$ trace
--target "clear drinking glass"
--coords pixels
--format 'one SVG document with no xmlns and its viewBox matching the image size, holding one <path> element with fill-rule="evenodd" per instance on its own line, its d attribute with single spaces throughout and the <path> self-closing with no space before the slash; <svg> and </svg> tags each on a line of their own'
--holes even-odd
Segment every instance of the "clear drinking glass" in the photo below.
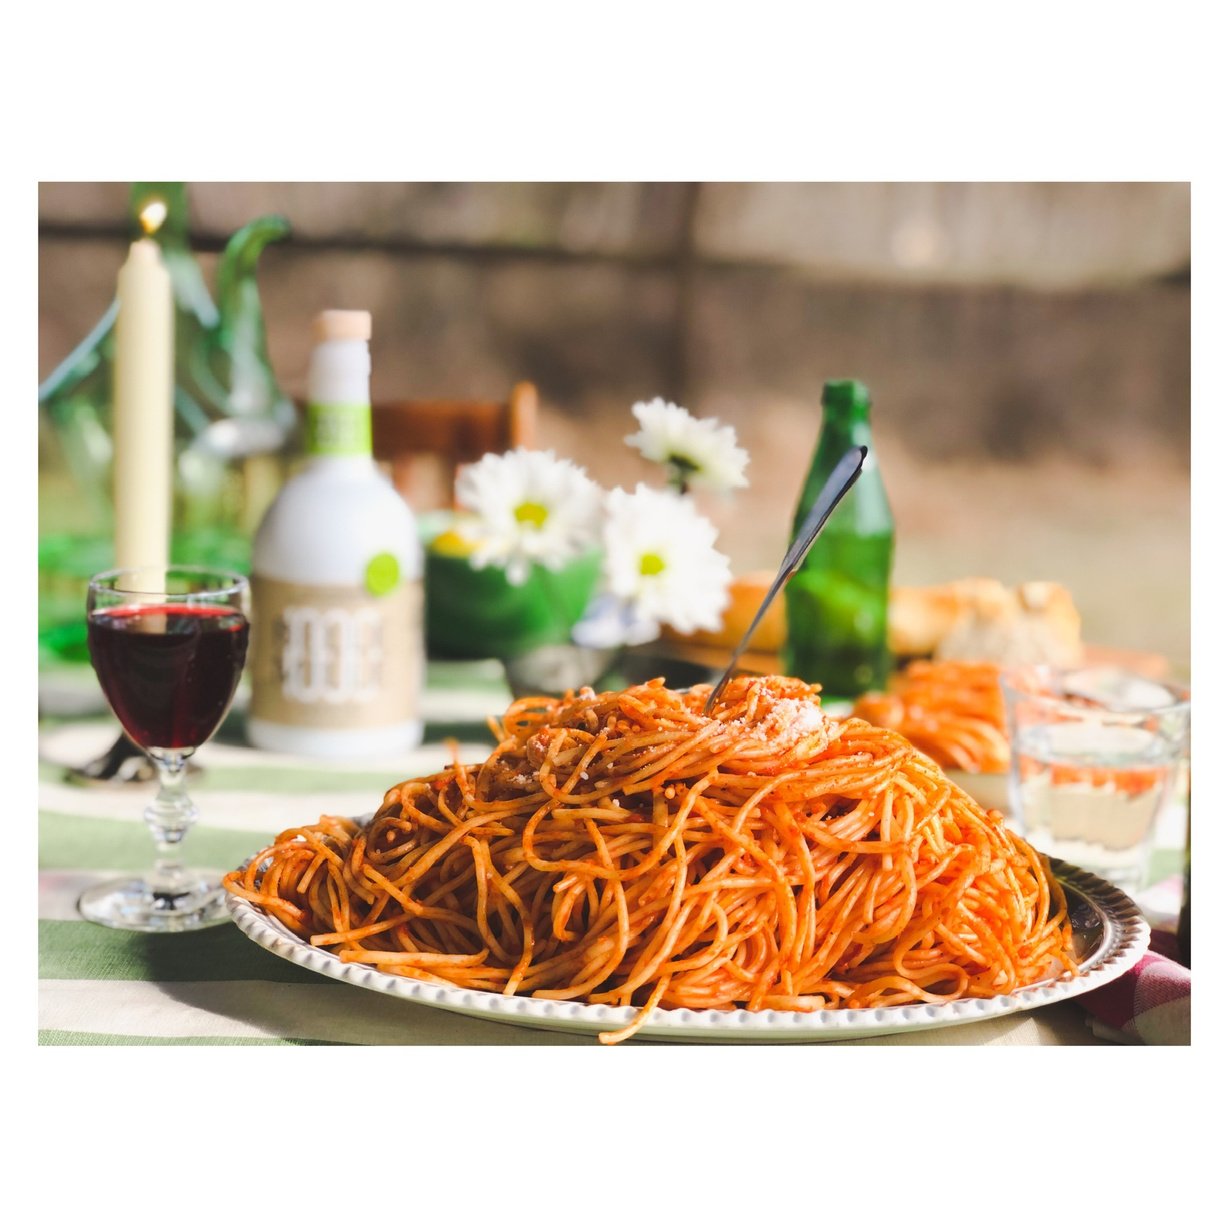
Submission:
<svg viewBox="0 0 1229 1229">
<path fill-rule="evenodd" d="M 87 919 L 117 928 L 150 932 L 180 931 L 225 921 L 224 895 L 217 876 L 188 870 L 180 859 L 180 845 L 199 813 L 185 791 L 186 761 L 217 729 L 231 704 L 245 661 L 248 639 L 248 583 L 238 574 L 203 567 L 175 566 L 102 572 L 88 583 L 87 633 L 90 656 L 106 698 L 130 738 L 151 756 L 159 774 L 159 794 L 143 814 L 158 848 L 155 864 L 149 875 L 106 882 L 84 892 L 78 906 Z"/>
<path fill-rule="evenodd" d="M 1026 839 L 1038 849 L 1098 874 L 1131 894 L 1145 886 L 1158 816 L 1171 798 L 1180 763 L 1188 747 L 1190 702 L 1189 689 L 1143 678 L 1115 668 L 1061 669 L 1032 665 L 1008 671 L 1002 677 L 1012 748 L 1010 787 L 1013 818 Z"/>
</svg>

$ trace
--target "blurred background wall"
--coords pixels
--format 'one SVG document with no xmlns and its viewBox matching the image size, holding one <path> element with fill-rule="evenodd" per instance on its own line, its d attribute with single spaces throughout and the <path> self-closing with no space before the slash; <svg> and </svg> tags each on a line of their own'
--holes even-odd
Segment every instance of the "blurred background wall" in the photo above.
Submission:
<svg viewBox="0 0 1229 1229">
<path fill-rule="evenodd" d="M 823 380 L 857 375 L 873 390 L 875 431 L 898 523 L 896 579 L 921 584 L 970 575 L 1059 580 L 1074 591 L 1089 641 L 1165 653 L 1179 673 L 1189 670 L 1190 560 L 1190 186 L 1165 183 L 819 184 L 815 183 L 351 184 L 194 183 L 189 186 L 193 240 L 207 267 L 232 231 L 262 212 L 287 215 L 294 233 L 262 257 L 260 279 L 272 360 L 285 390 L 302 395 L 312 316 L 324 306 L 372 309 L 375 397 L 502 396 L 517 378 L 535 381 L 544 399 L 539 443 L 578 460 L 607 487 L 653 476 L 623 444 L 633 401 L 661 395 L 733 424 L 751 454 L 750 487 L 728 503 L 707 505 L 737 570 L 776 567 L 818 429 Z M 109 304 L 126 245 L 128 184 L 47 183 L 40 186 L 40 380 L 80 339 Z"/>
</svg>

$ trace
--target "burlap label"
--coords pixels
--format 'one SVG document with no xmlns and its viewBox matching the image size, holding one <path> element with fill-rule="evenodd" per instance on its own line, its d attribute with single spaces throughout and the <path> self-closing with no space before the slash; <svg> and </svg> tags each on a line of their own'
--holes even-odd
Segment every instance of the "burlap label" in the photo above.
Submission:
<svg viewBox="0 0 1229 1229">
<path fill-rule="evenodd" d="M 423 665 L 422 582 L 403 582 L 384 596 L 374 597 L 362 587 L 310 586 L 257 577 L 252 578 L 251 712 L 254 717 L 278 724 L 303 727 L 356 729 L 394 725 L 416 718 Z"/>
</svg>

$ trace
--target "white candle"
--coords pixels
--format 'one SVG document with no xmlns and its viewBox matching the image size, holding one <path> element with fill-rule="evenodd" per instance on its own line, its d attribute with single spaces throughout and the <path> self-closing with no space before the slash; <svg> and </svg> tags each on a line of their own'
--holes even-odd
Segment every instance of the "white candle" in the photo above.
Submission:
<svg viewBox="0 0 1229 1229">
<path fill-rule="evenodd" d="M 171 282 L 156 241 L 146 238 L 132 243 L 128 259 L 119 272 L 113 400 L 115 538 L 116 565 L 121 568 L 149 568 L 152 574 L 142 580 L 141 588 L 159 589 L 168 560 L 171 519 L 174 351 L 174 321 Z"/>
</svg>

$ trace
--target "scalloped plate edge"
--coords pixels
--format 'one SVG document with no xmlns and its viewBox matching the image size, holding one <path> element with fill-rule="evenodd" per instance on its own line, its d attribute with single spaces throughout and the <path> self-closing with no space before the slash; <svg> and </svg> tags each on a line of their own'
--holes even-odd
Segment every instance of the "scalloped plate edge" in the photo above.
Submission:
<svg viewBox="0 0 1229 1229">
<path fill-rule="evenodd" d="M 1097 910 L 1104 928 L 1104 940 L 1073 977 L 1056 979 L 991 998 L 958 1000 L 946 1004 L 801 1012 L 730 1010 L 655 1009 L 635 1036 L 648 1039 L 723 1042 L 824 1042 L 938 1028 L 994 1018 L 1063 1001 L 1113 981 L 1133 967 L 1147 950 L 1151 931 L 1135 903 L 1121 891 L 1101 878 L 1056 858 L 1049 859 L 1052 872 L 1065 888 L 1072 888 Z M 378 971 L 371 966 L 343 961 L 328 952 L 310 946 L 250 902 L 227 895 L 227 909 L 243 934 L 266 950 L 301 967 L 346 983 L 427 1006 L 503 1023 L 549 1030 L 594 1034 L 623 1026 L 635 1015 L 635 1008 L 618 1008 L 454 988 Z"/>
</svg>

